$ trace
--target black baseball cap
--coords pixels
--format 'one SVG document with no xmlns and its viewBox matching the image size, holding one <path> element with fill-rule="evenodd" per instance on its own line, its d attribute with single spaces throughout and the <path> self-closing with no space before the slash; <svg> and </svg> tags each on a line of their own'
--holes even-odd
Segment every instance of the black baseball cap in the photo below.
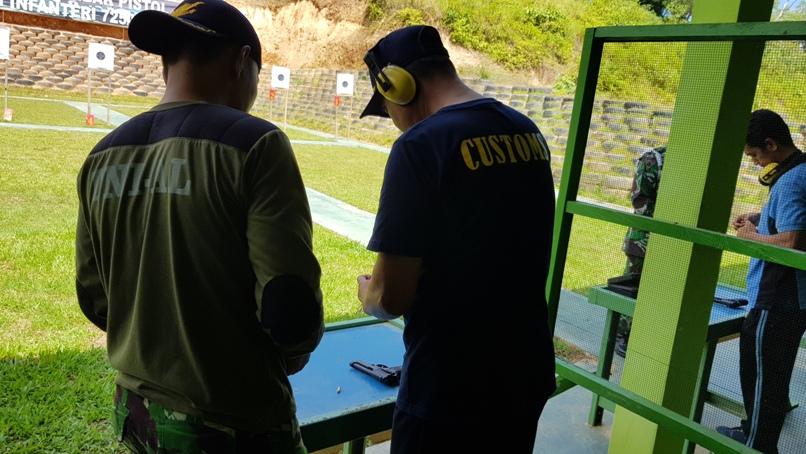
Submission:
<svg viewBox="0 0 806 454">
<path fill-rule="evenodd" d="M 359 118 L 370 115 L 389 118 L 388 114 L 382 108 L 383 96 L 377 89 L 376 72 L 389 65 L 393 65 L 404 68 L 409 64 L 421 58 L 432 56 L 440 56 L 449 57 L 448 51 L 444 47 L 438 31 L 432 26 L 410 26 L 392 32 L 382 39 L 371 49 L 366 53 L 365 60 L 369 68 L 370 78 L 375 92 Z M 377 68 L 372 67 L 377 64 Z"/>
<path fill-rule="evenodd" d="M 181 44 L 179 37 L 188 32 L 231 40 L 242 45 L 249 45 L 251 49 L 250 55 L 256 62 L 262 68 L 261 46 L 256 31 L 247 18 L 235 7 L 221 0 L 185 0 L 177 6 L 171 14 L 153 10 L 142 11 L 132 18 L 128 29 L 130 41 L 141 50 L 160 55 Z"/>
</svg>

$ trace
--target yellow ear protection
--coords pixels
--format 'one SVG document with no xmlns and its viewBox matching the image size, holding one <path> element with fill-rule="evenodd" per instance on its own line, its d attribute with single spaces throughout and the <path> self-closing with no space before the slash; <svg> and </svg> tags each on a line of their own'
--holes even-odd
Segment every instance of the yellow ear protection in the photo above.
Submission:
<svg viewBox="0 0 806 454">
<path fill-rule="evenodd" d="M 779 163 L 771 163 L 764 167 L 759 175 L 759 181 L 761 185 L 767 186 L 771 186 L 779 176 Z"/>
<path fill-rule="evenodd" d="M 399 105 L 407 105 L 414 99 L 416 92 L 416 84 L 412 75 L 404 69 L 398 66 L 392 65 L 387 65 L 382 70 L 370 52 L 366 52 L 364 60 L 375 79 L 376 83 L 376 88 L 381 95 L 392 103 Z"/>
<path fill-rule="evenodd" d="M 784 174 L 796 166 L 806 162 L 806 154 L 797 149 L 794 153 L 779 163 L 771 163 L 764 167 L 759 176 L 759 183 L 765 186 L 771 186 Z"/>
</svg>

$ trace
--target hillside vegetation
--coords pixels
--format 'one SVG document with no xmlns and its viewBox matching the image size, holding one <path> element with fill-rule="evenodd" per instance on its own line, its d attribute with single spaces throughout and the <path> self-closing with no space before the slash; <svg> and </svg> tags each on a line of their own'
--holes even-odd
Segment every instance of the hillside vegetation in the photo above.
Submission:
<svg viewBox="0 0 806 454">
<path fill-rule="evenodd" d="M 249 15 L 259 32 L 264 43 L 267 62 L 294 68 L 311 68 L 364 69 L 362 59 L 364 52 L 389 31 L 408 25 L 428 24 L 439 28 L 446 40 L 446 44 L 462 76 L 491 80 L 496 83 L 526 84 L 553 88 L 559 94 L 574 93 L 584 32 L 589 27 L 635 25 L 653 25 L 684 22 L 683 15 L 658 16 L 652 8 L 663 1 L 614 0 L 400 0 L 236 0 Z M 606 53 L 600 78 L 599 92 L 612 98 L 673 103 L 686 43 L 651 45 L 637 43 L 613 45 Z M 806 112 L 806 84 L 792 84 L 792 80 L 806 80 L 806 55 L 796 42 L 769 43 L 762 73 L 777 75 L 760 81 L 759 92 L 779 108 L 792 112 Z M 806 6 L 786 7 L 790 2 L 778 2 L 772 20 L 803 20 Z M 682 4 L 687 0 L 668 0 Z"/>
</svg>

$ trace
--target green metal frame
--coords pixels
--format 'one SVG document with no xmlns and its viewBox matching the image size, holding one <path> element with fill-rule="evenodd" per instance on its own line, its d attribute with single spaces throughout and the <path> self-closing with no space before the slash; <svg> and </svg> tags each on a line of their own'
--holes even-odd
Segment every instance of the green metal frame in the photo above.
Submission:
<svg viewBox="0 0 806 454">
<path fill-rule="evenodd" d="M 806 253 L 769 245 L 762 244 L 709 230 L 641 216 L 577 201 L 579 186 L 593 109 L 597 82 L 605 43 L 628 42 L 718 42 L 790 40 L 806 40 L 806 22 L 745 22 L 725 24 L 698 24 L 628 27 L 610 27 L 589 29 L 585 35 L 575 100 L 556 210 L 555 233 L 547 291 L 551 330 L 555 327 L 563 277 L 574 214 L 620 225 L 638 228 L 649 232 L 698 245 L 741 254 L 806 270 Z M 755 452 L 660 405 L 563 361 L 557 360 L 559 393 L 579 384 L 602 397 L 699 445 L 718 452 L 734 453 Z"/>
<path fill-rule="evenodd" d="M 560 374 L 558 381 L 558 390 L 566 391 L 576 385 L 581 386 L 599 395 L 604 399 L 661 425 L 704 448 L 716 452 L 727 454 L 746 454 L 757 453 L 757 451 L 729 438 L 717 434 L 713 429 L 707 428 L 671 410 L 665 408 L 637 394 L 618 386 L 579 367 L 566 362 L 559 358 L 555 360 L 557 370 Z M 555 392 L 556 397 L 560 392 Z"/>
<path fill-rule="evenodd" d="M 771 23 L 703 24 L 621 27 L 607 27 L 588 29 L 585 35 L 578 80 L 578 87 L 573 108 L 568 140 L 556 210 L 555 233 L 547 294 L 549 305 L 551 327 L 554 328 L 572 223 L 574 214 L 644 230 L 666 236 L 799 268 L 806 269 L 806 253 L 759 243 L 712 231 L 672 223 L 577 201 L 578 190 L 593 109 L 598 76 L 604 44 L 608 42 L 648 42 L 806 40 L 806 22 L 777 22 Z"/>
</svg>

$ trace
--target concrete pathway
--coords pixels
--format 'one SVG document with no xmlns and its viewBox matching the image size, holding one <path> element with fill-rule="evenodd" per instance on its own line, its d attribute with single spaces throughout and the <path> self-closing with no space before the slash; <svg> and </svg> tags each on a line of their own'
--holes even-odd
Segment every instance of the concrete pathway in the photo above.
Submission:
<svg viewBox="0 0 806 454">
<path fill-rule="evenodd" d="M 22 124 L 4 122 L 0 122 L 0 128 L 30 129 L 43 130 L 63 131 L 80 132 L 100 133 L 107 134 L 112 131 L 112 129 L 102 128 L 78 127 L 64 126 L 50 126 L 44 125 Z"/>
<path fill-rule="evenodd" d="M 108 109 L 107 106 L 99 104 L 91 104 L 89 107 L 96 119 L 106 122 L 116 127 L 119 126 L 129 119 L 130 117 L 121 113 Z M 80 110 L 86 114 L 88 111 L 88 105 L 86 102 L 66 101 L 62 101 L 66 104 L 79 110 Z"/>
<path fill-rule="evenodd" d="M 312 189 L 306 188 L 314 222 L 330 230 L 366 246 L 370 238 L 375 218 L 374 214 L 359 209 L 339 200 Z"/>
</svg>

